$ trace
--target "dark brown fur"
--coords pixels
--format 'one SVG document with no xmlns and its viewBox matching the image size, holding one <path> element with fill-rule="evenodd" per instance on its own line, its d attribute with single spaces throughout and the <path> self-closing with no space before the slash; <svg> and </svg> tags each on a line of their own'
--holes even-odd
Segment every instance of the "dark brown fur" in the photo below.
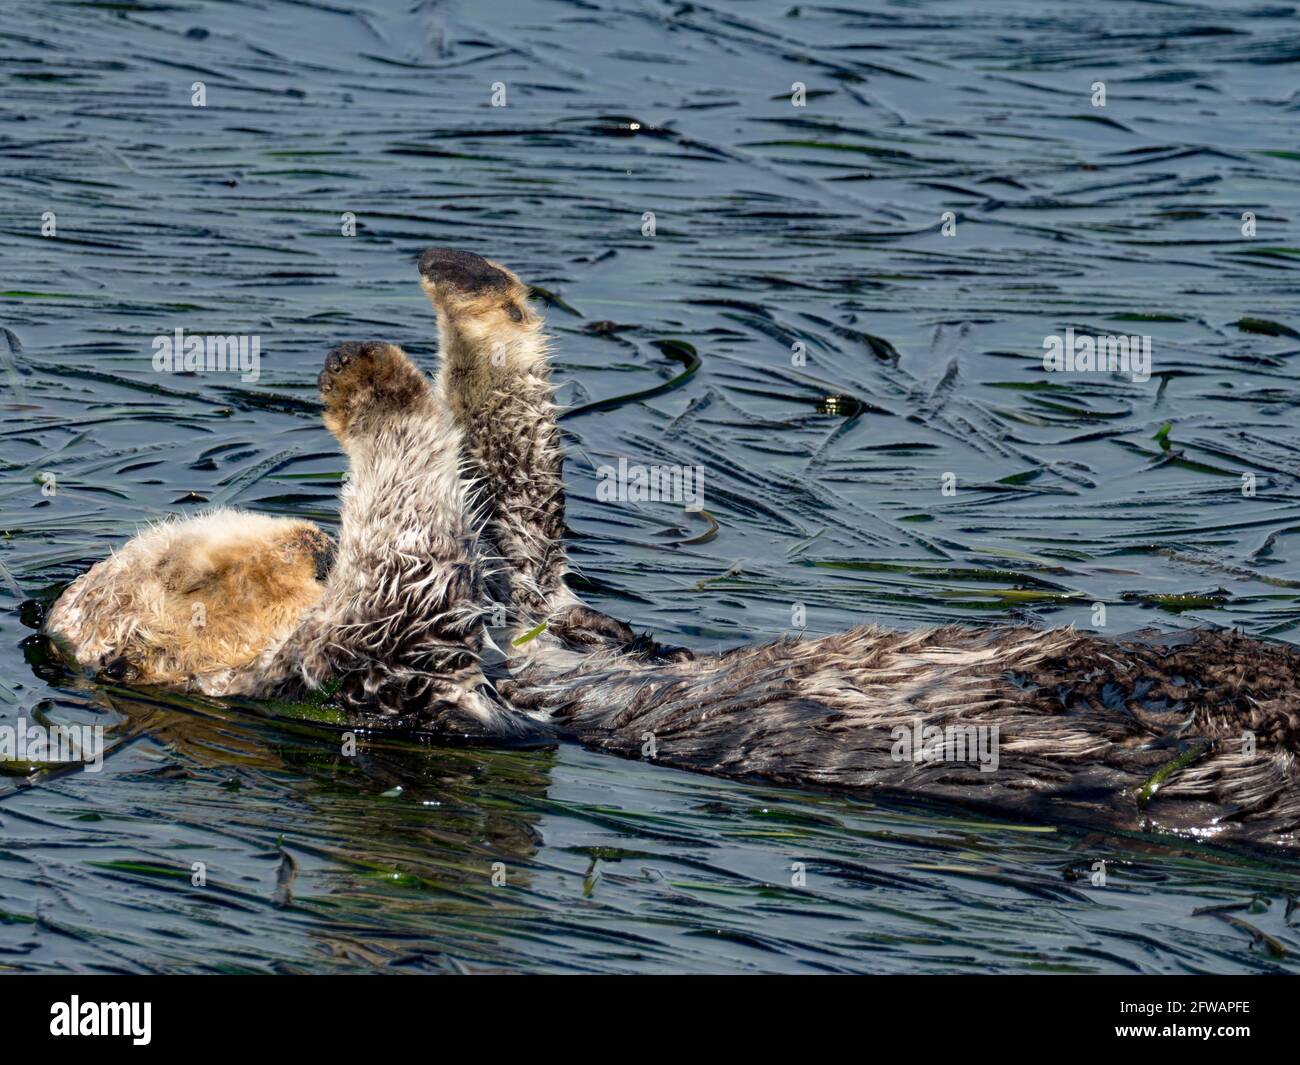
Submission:
<svg viewBox="0 0 1300 1065">
<path fill-rule="evenodd" d="M 740 779 L 945 801 L 1004 814 L 1133 830 L 1156 828 L 1209 839 L 1297 846 L 1300 816 L 1296 754 L 1300 747 L 1300 650 L 1225 632 L 1200 631 L 1169 637 L 1152 632 L 1116 640 L 1064 630 L 947 628 L 912 634 L 859 629 L 813 641 L 786 640 L 677 664 L 629 668 L 624 658 L 590 660 L 558 675 L 538 668 L 499 685 L 514 706 L 550 716 L 562 732 L 602 751 Z M 1001 765 L 987 774 L 972 762 L 914 762 L 895 758 L 893 729 L 914 721 L 940 727 L 998 726 Z M 985 664 L 941 669 L 911 664 L 928 651 L 991 650 L 999 652 Z M 910 681 L 914 690 L 900 703 L 895 689 Z M 823 681 L 828 669 L 843 681 L 829 689 Z"/>
</svg>

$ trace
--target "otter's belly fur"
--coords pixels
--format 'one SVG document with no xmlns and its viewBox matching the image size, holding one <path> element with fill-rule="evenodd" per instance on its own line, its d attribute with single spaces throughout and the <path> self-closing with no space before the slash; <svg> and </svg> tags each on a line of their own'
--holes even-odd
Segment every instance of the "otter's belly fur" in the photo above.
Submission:
<svg viewBox="0 0 1300 1065">
<path fill-rule="evenodd" d="M 563 669 L 541 657 L 500 688 L 516 706 L 537 713 L 589 747 L 676 767 L 750 780 L 945 800 L 1005 813 L 1129 829 L 1158 828 L 1209 838 L 1296 846 L 1300 817 L 1296 754 L 1300 738 L 1300 651 L 1227 632 L 1198 631 L 1173 637 L 1147 632 L 1113 640 L 1070 630 L 940 628 L 904 633 L 865 627 L 813 640 L 787 640 L 666 665 L 596 654 Z M 997 758 L 994 770 L 973 755 L 980 743 Z"/>
</svg>

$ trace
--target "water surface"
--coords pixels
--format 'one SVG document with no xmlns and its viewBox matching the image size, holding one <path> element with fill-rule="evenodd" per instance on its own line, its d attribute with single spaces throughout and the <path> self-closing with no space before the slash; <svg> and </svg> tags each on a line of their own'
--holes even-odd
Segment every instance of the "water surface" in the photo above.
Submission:
<svg viewBox="0 0 1300 1065">
<path fill-rule="evenodd" d="M 570 518 L 584 595 L 663 638 L 705 649 L 870 621 L 907 628 L 954 620 L 1091 626 L 1103 602 L 1106 631 L 1219 624 L 1282 640 L 1300 640 L 1300 416 L 1297 411 L 1300 23 L 1291 4 L 855 3 L 498 0 L 370 3 L 20 3 L 0 32 L 0 382 L 0 718 L 106 724 L 113 749 L 101 773 L 0 776 L 0 971 L 1243 972 L 1297 970 L 1296 866 L 1151 838 L 1120 838 L 733 784 L 581 752 L 448 749 L 394 741 L 343 759 L 334 731 L 247 708 L 80 685 L 25 661 L 38 602 L 156 516 L 222 503 L 335 524 L 341 456 L 320 424 L 312 386 L 325 349 L 342 339 L 391 339 L 432 367 L 437 345 L 413 263 L 429 244 L 460 246 L 504 261 L 536 286 L 547 307 L 569 439 Z M 1151 336 L 1154 376 L 1045 374 L 1041 342 L 1068 329 Z M 671 503 L 601 503 L 595 470 L 619 460 L 703 466 L 707 520 Z M 154 373 L 151 340 L 175 330 L 261 337 L 261 377 Z"/>
</svg>

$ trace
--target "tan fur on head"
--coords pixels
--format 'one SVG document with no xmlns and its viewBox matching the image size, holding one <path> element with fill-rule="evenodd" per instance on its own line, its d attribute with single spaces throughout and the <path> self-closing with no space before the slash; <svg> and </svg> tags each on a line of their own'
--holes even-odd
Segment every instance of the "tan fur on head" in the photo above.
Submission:
<svg viewBox="0 0 1300 1065">
<path fill-rule="evenodd" d="M 320 597 L 332 543 L 312 522 L 220 509 L 185 520 L 171 519 L 148 529 L 72 583 L 53 606 L 45 627 L 79 666 L 113 678 L 223 694 L 234 672 L 286 638 Z"/>
</svg>

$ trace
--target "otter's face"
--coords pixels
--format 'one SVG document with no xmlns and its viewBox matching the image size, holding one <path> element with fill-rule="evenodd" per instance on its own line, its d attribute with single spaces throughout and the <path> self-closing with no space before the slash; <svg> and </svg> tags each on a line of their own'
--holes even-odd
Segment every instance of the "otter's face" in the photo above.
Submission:
<svg viewBox="0 0 1300 1065">
<path fill-rule="evenodd" d="M 284 640 L 321 596 L 333 551 L 333 542 L 312 523 L 220 509 L 185 521 L 168 521 L 141 534 L 69 585 L 51 610 L 45 628 L 81 666 L 109 679 L 183 687 L 220 695 L 235 672 Z"/>
<path fill-rule="evenodd" d="M 447 336 L 454 341 L 459 339 L 469 348 L 489 352 L 489 358 L 500 356 L 502 366 L 513 358 L 515 342 L 538 331 L 543 319 L 531 309 L 528 302 L 529 290 L 513 273 L 501 265 L 471 253 L 444 248 L 430 248 L 422 255 L 419 265 L 422 287 L 444 319 Z"/>
</svg>

